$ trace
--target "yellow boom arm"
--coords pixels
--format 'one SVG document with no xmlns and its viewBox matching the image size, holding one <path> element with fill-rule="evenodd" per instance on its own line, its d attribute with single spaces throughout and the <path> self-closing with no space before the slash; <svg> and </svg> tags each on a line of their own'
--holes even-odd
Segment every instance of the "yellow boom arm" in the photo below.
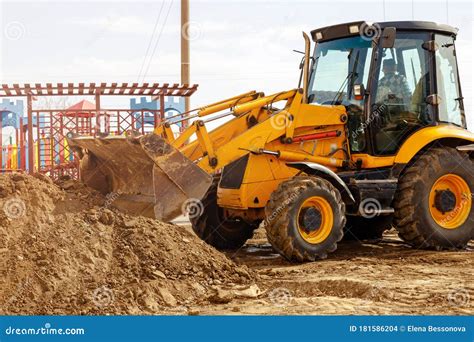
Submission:
<svg viewBox="0 0 474 342">
<path fill-rule="evenodd" d="M 194 115 L 195 121 L 176 138 L 174 137 L 169 120 L 155 129 L 154 133 L 162 137 L 172 146 L 179 149 L 190 160 L 198 161 L 198 165 L 207 172 L 211 173 L 238 158 L 250 152 L 255 153 L 262 153 L 266 144 L 283 136 L 288 142 L 293 138 L 295 129 L 320 125 L 334 125 L 343 124 L 346 120 L 343 107 L 325 107 L 303 104 L 301 91 L 291 90 L 267 96 L 254 92 L 247 93 L 200 108 L 196 115 Z M 321 163 L 333 167 L 341 167 L 346 160 L 328 157 L 314 156 L 302 153 L 280 150 L 276 152 L 279 158 L 290 161 L 305 160 Z M 202 120 L 200 118 L 227 109 L 232 110 L 217 117 L 221 118 L 233 114 L 235 118 L 209 132 L 205 124 L 216 119 Z M 266 107 L 281 101 L 286 101 L 285 107 L 277 112 Z M 194 134 L 197 138 L 191 142 L 187 143 Z"/>
</svg>

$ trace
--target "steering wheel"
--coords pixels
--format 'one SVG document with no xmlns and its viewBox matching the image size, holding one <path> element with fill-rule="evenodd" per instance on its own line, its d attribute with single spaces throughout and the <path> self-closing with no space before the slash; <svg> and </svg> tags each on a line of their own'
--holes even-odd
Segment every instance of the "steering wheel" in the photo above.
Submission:
<svg viewBox="0 0 474 342">
<path fill-rule="evenodd" d="M 405 117 L 401 117 L 396 120 L 391 122 L 393 124 L 389 127 L 387 127 L 383 130 L 388 131 L 396 131 L 405 130 L 410 127 L 423 127 L 423 124 L 418 120 L 412 119 L 411 121 L 409 118 Z"/>
</svg>

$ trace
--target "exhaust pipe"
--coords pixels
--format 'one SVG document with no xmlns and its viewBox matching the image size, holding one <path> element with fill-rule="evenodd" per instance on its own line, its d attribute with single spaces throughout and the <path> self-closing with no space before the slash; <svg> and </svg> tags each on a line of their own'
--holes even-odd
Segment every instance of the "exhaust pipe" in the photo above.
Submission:
<svg viewBox="0 0 474 342">
<path fill-rule="evenodd" d="M 303 31 L 303 35 L 305 42 L 305 53 L 303 71 L 303 103 L 307 103 L 308 101 L 308 87 L 309 79 L 310 51 L 311 45 L 309 36 L 304 32 Z"/>
</svg>

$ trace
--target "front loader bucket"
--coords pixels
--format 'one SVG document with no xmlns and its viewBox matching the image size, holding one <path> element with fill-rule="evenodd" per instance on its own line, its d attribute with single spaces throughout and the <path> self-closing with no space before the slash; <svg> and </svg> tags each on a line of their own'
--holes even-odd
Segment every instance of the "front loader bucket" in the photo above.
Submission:
<svg viewBox="0 0 474 342">
<path fill-rule="evenodd" d="M 112 205 L 130 214 L 147 216 L 165 221 L 169 221 L 182 214 L 182 206 L 189 199 L 201 199 L 208 189 L 213 178 L 175 148 L 170 145 L 162 138 L 154 134 L 149 134 L 141 137 L 108 136 L 104 138 L 82 137 L 72 137 L 68 139 L 69 146 L 79 154 L 80 160 L 81 179 L 88 185 L 107 195 Z"/>
</svg>

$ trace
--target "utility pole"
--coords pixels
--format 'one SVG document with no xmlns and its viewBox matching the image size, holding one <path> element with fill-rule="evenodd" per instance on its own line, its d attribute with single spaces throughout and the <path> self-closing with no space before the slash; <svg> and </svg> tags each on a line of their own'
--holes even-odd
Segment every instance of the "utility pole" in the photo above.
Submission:
<svg viewBox="0 0 474 342">
<path fill-rule="evenodd" d="M 189 36 L 189 0 L 181 0 L 181 83 L 190 85 L 190 59 Z M 187 113 L 190 109 L 190 99 L 187 95 L 185 98 L 185 110 Z"/>
</svg>

